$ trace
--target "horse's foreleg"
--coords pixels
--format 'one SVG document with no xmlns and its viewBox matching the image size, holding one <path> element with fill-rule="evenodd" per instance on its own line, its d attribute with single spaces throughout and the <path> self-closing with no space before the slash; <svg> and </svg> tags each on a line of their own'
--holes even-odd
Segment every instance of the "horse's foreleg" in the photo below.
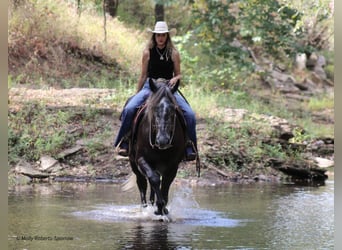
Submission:
<svg viewBox="0 0 342 250">
<path fill-rule="evenodd" d="M 156 213 L 154 214 L 160 215 L 167 214 L 167 209 L 165 213 L 165 201 L 163 200 L 163 196 L 161 195 L 160 186 L 160 175 L 154 171 L 153 171 L 149 165 L 144 159 L 145 158 L 141 157 L 138 159 L 138 163 L 140 168 L 144 173 L 147 177 L 150 183 L 151 187 L 151 197 L 154 192 L 157 197 L 157 202 L 156 202 L 158 210 L 154 212 Z"/>
<path fill-rule="evenodd" d="M 147 185 L 147 181 L 145 177 L 140 174 L 141 175 L 137 176 L 137 184 L 140 192 L 141 202 L 144 208 L 145 207 L 147 206 L 146 197 Z"/>
<path fill-rule="evenodd" d="M 177 170 L 170 173 L 168 174 L 170 175 L 164 176 L 162 177 L 161 188 L 161 192 L 163 199 L 165 202 L 165 207 L 168 202 L 169 189 L 171 184 L 173 181 L 177 173 Z"/>
<path fill-rule="evenodd" d="M 150 197 L 150 201 L 152 205 L 154 205 L 155 199 L 155 193 L 153 189 L 154 188 L 151 188 Z"/>
<path fill-rule="evenodd" d="M 138 187 L 140 194 L 141 202 L 144 207 L 148 206 L 147 205 L 146 198 L 147 185 L 147 181 L 144 175 L 139 171 L 135 162 L 131 162 L 133 172 L 135 173 L 136 177 L 136 183 Z"/>
</svg>

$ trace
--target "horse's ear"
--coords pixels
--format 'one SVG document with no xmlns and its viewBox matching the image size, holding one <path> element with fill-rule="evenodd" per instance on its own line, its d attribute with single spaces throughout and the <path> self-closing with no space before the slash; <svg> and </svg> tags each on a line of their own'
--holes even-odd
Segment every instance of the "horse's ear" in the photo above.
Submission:
<svg viewBox="0 0 342 250">
<path fill-rule="evenodd" d="M 156 92 L 158 88 L 155 82 L 152 78 L 149 78 L 149 85 L 152 92 Z"/>
<path fill-rule="evenodd" d="M 177 91 L 180 84 L 180 80 L 179 79 L 173 87 L 172 86 L 171 92 L 174 93 Z"/>
</svg>

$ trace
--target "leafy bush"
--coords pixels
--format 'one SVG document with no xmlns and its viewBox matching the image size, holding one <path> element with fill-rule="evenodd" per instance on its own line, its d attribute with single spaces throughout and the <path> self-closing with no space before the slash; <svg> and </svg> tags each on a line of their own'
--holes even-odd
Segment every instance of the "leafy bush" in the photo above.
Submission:
<svg viewBox="0 0 342 250">
<path fill-rule="evenodd" d="M 23 106 L 17 113 L 9 113 L 8 118 L 8 154 L 9 162 L 11 163 L 15 162 L 22 157 L 29 161 L 37 161 L 41 155 L 47 153 L 55 154 L 64 147 L 71 143 L 72 143 L 67 132 L 63 128 L 68 124 L 69 114 L 59 110 L 56 114 L 48 112 L 48 111 L 43 103 L 38 102 L 34 102 Z"/>
<path fill-rule="evenodd" d="M 282 55 L 283 52 L 287 55 L 293 54 L 296 42 L 293 29 L 300 18 L 300 14 L 294 10 L 286 6 L 279 4 L 278 1 L 270 0 L 236 1 L 238 0 L 222 1 L 209 0 L 207 1 L 198 1 L 194 4 L 193 13 L 194 22 L 196 26 L 195 32 L 202 41 L 203 48 L 209 53 L 223 57 L 227 57 L 234 58 L 236 62 L 241 64 L 249 61 L 248 47 L 259 53 L 271 53 L 274 55 Z M 237 40 L 242 43 L 240 46 L 235 46 L 233 42 Z"/>
</svg>

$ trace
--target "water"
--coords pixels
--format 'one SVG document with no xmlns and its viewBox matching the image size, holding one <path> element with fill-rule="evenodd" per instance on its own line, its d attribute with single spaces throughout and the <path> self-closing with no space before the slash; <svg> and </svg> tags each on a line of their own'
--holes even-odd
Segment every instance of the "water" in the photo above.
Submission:
<svg viewBox="0 0 342 250">
<path fill-rule="evenodd" d="M 9 191 L 8 201 L 9 221 L 9 230 L 8 243 L 9 249 L 120 249 L 292 249 L 334 249 L 334 180 L 328 180 L 324 186 L 316 187 L 279 184 L 233 184 L 217 187 L 196 187 L 173 185 L 170 193 L 169 216 L 154 216 L 155 207 L 142 208 L 139 204 L 139 196 L 137 191 L 122 193 L 118 184 L 93 183 L 67 183 L 37 184 L 25 186 L 18 186 Z"/>
</svg>

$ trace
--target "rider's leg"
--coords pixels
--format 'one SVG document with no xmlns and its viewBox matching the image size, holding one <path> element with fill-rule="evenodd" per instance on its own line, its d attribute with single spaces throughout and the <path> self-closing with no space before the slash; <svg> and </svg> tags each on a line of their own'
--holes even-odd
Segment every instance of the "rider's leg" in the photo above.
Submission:
<svg viewBox="0 0 342 250">
<path fill-rule="evenodd" d="M 122 123 L 116 138 L 114 144 L 115 147 L 119 146 L 120 147 L 119 154 L 126 156 L 128 153 L 128 141 L 125 140 L 125 136 L 127 135 L 131 128 L 131 125 L 133 121 L 137 108 L 141 105 L 142 105 L 149 95 L 151 91 L 150 90 L 148 84 L 145 83 L 144 87 L 135 95 L 131 98 L 124 108 L 122 114 L 122 118 L 121 116 Z"/>
<path fill-rule="evenodd" d="M 195 114 L 191 107 L 190 106 L 182 96 L 177 92 L 174 95 L 176 99 L 178 104 L 182 110 L 186 121 L 187 133 L 190 140 L 193 144 L 193 146 L 191 145 L 187 145 L 186 152 L 186 156 L 187 160 L 194 160 L 196 157 L 197 146 L 196 125 L 196 121 Z"/>
</svg>

